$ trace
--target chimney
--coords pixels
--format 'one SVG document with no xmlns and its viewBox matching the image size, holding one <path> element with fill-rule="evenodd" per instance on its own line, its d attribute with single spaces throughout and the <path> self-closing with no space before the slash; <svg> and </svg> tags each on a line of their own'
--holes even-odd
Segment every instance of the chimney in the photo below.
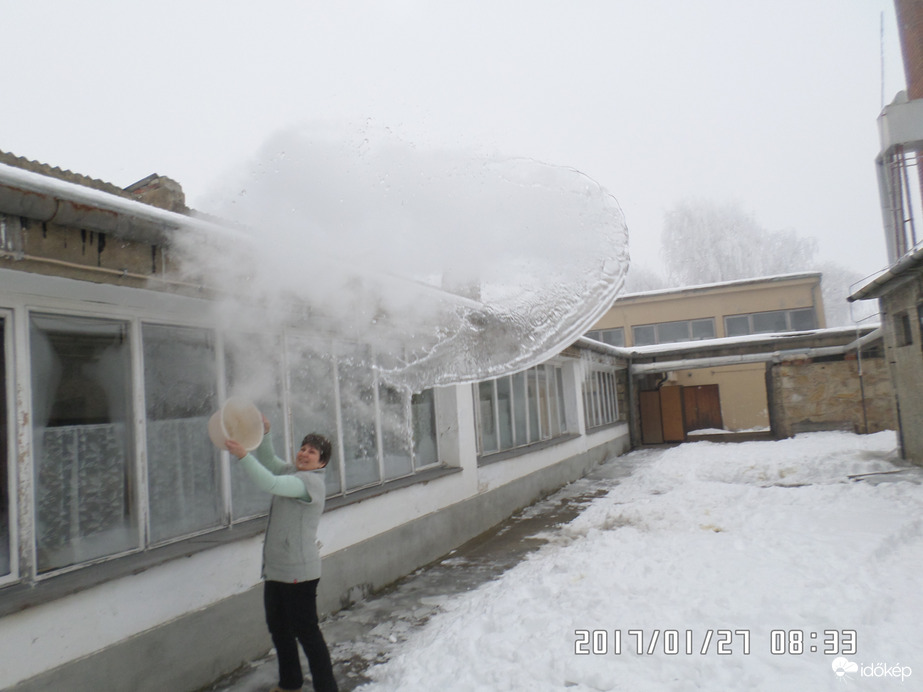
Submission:
<svg viewBox="0 0 923 692">
<path fill-rule="evenodd" d="M 923 0 L 895 0 L 895 8 L 903 59 L 908 99 L 914 100 L 923 98 Z"/>
</svg>

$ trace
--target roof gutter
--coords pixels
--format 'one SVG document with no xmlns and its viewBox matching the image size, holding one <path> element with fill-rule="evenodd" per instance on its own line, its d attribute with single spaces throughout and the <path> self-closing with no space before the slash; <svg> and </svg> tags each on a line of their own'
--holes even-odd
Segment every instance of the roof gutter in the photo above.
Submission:
<svg viewBox="0 0 923 692">
<path fill-rule="evenodd" d="M 241 240 L 250 238 L 243 233 L 229 226 L 163 209 L 79 184 L 62 180 L 5 164 L 0 164 L 0 210 L 12 215 L 110 234 L 116 237 L 156 244 L 167 243 L 172 232 L 183 229 L 234 237 Z"/>
</svg>

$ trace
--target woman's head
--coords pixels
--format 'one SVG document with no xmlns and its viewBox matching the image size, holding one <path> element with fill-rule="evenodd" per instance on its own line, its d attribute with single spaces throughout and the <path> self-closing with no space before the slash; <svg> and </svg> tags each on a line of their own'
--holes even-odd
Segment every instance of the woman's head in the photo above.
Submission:
<svg viewBox="0 0 923 692">
<path fill-rule="evenodd" d="M 323 466 L 326 466 L 330 459 L 332 452 L 332 444 L 326 437 L 317 433 L 310 433 L 304 437 L 300 447 L 310 446 L 318 451 L 320 456 L 320 461 Z"/>
</svg>

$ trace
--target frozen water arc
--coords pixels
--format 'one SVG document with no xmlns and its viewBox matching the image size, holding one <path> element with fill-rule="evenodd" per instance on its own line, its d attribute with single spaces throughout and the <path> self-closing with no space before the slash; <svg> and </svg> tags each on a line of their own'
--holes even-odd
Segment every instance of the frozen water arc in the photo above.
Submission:
<svg viewBox="0 0 923 692">
<path fill-rule="evenodd" d="M 372 345 L 377 369 L 392 383 L 414 389 L 482 380 L 516 372 L 546 360 L 577 339 L 607 310 L 623 285 L 628 263 L 628 230 L 617 200 L 593 180 L 575 169 L 531 160 L 420 148 L 397 140 L 391 133 L 349 132 L 340 127 L 285 131 L 270 139 L 249 165 L 231 175 L 212 197 L 209 211 L 252 230 L 253 243 L 244 254 L 204 252 L 192 241 L 185 252 L 239 286 L 240 271 L 222 271 L 222 263 L 245 261 L 249 273 L 247 291 L 260 301 L 266 315 L 284 315 L 292 300 L 304 302 L 323 318 L 314 326 L 329 337 Z"/>
</svg>

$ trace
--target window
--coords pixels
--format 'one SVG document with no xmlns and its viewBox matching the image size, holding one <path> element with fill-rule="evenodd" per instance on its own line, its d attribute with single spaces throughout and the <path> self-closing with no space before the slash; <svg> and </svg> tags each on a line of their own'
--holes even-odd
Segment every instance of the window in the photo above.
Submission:
<svg viewBox="0 0 923 692">
<path fill-rule="evenodd" d="M 785 332 L 788 328 L 785 311 L 772 311 L 770 312 L 756 313 L 751 316 L 752 333 L 756 333 Z"/>
<path fill-rule="evenodd" d="M 727 336 L 740 336 L 752 334 L 811 330 L 816 328 L 816 321 L 814 308 L 800 308 L 802 309 L 769 311 L 729 316 L 725 317 L 725 332 Z"/>
<path fill-rule="evenodd" d="M 10 482 L 10 447 L 9 438 L 6 377 L 7 373 L 7 340 L 6 319 L 0 316 L 0 578 L 10 574 L 12 569 L 11 550 L 12 500 Z"/>
<path fill-rule="evenodd" d="M 913 337 L 911 329 L 911 323 L 909 315 L 906 311 L 895 316 L 895 336 L 898 347 L 907 346 L 913 344 Z"/>
<path fill-rule="evenodd" d="M 220 481 L 220 455 L 202 431 L 206 430 L 209 418 L 218 407 L 217 388 L 217 366 L 213 332 L 204 329 L 152 324 L 144 324 L 142 330 L 146 419 L 147 467 L 151 541 L 157 543 L 216 527 L 223 523 L 224 507 Z"/>
<path fill-rule="evenodd" d="M 625 343 L 624 334 L 624 328 L 618 327 L 609 329 L 593 330 L 586 333 L 586 337 L 595 340 L 614 346 L 620 347 L 624 347 Z"/>
<path fill-rule="evenodd" d="M 277 337 L 258 334 L 235 334 L 226 337 L 224 347 L 227 394 L 237 394 L 250 398 L 270 422 L 270 433 L 276 453 L 284 456 L 285 450 L 283 392 L 281 369 L 281 342 Z M 271 495 L 260 490 L 252 481 L 242 466 L 232 461 L 230 468 L 231 496 L 231 517 L 234 522 L 267 513 L 271 502 Z"/>
<path fill-rule="evenodd" d="M 289 340 L 290 407 L 292 412 L 293 445 L 298 445 L 305 433 L 318 432 L 337 442 L 326 475 L 328 497 L 406 477 L 438 463 L 434 393 L 431 389 L 415 395 L 381 381 L 369 363 L 371 355 L 367 347 L 353 344 L 340 344 L 335 355 L 327 345 L 294 337 Z"/>
<path fill-rule="evenodd" d="M 411 400 L 413 433 L 414 457 L 417 468 L 424 468 L 438 463 L 436 429 L 435 397 L 432 388 L 412 395 Z"/>
<path fill-rule="evenodd" d="M 632 327 L 634 345 L 639 346 L 715 338 L 714 318 L 704 318 L 702 319 L 677 321 L 635 326 Z"/>
<path fill-rule="evenodd" d="M 514 375 L 481 382 L 475 386 L 479 454 L 485 455 L 519 447 L 560 436 L 567 432 L 564 401 L 563 370 L 560 365 L 544 364 Z"/>
<path fill-rule="evenodd" d="M 624 376 L 623 371 L 617 371 L 613 369 L 590 365 L 586 371 L 583 384 L 584 412 L 585 423 L 588 430 L 594 428 L 610 424 L 621 420 L 621 408 L 619 404 L 620 376 Z"/>
<path fill-rule="evenodd" d="M 655 326 L 653 325 L 632 326 L 633 340 L 635 346 L 639 346 L 652 345 L 656 343 L 656 339 Z"/>
<path fill-rule="evenodd" d="M 32 418 L 35 471 L 34 507 L 37 556 L 37 569 L 41 573 L 139 547 L 138 504 L 133 492 L 135 482 L 131 411 L 132 396 L 129 326 L 126 322 L 85 317 L 33 314 L 30 321 L 30 351 L 32 375 Z"/>
<path fill-rule="evenodd" d="M 234 334 L 222 339 L 211 329 L 114 318 L 33 312 L 29 314 L 27 363 L 31 382 L 31 410 L 21 419 L 31 421 L 34 495 L 25 499 L 35 535 L 22 549 L 35 552 L 27 562 L 43 575 L 96 562 L 194 536 L 266 513 L 270 497 L 256 489 L 237 464 L 228 465 L 207 436 L 208 421 L 225 395 L 240 394 L 251 397 L 270 420 L 277 453 L 284 459 L 307 432 L 321 432 L 335 442 L 327 479 L 328 493 L 335 495 L 405 477 L 439 464 L 434 390 L 414 393 L 385 384 L 369 364 L 369 350 L 356 346 L 333 346 L 271 336 Z M 0 582 L 18 578 L 16 523 L 11 398 L 8 375 L 13 371 L 9 316 L 0 312 Z"/>
</svg>

